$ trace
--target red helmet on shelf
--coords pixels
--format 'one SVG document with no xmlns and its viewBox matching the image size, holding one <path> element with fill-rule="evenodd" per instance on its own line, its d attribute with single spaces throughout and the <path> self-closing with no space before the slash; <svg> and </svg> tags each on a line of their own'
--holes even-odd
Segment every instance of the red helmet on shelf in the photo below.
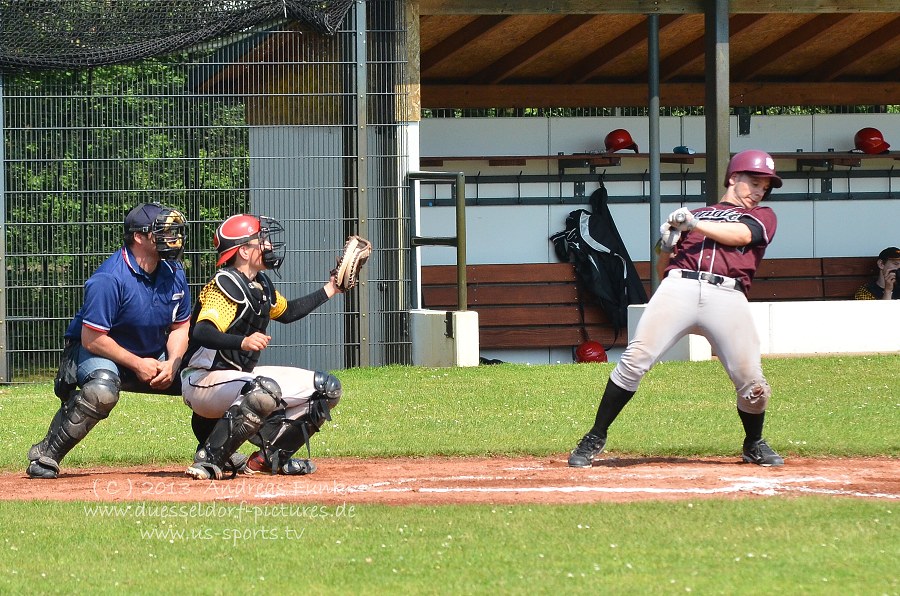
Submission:
<svg viewBox="0 0 900 596">
<path fill-rule="evenodd" d="M 636 153 L 638 153 L 638 147 L 627 130 L 623 129 L 616 129 L 607 134 L 604 142 L 606 151 L 611 153 L 625 149 L 633 150 Z"/>
<path fill-rule="evenodd" d="M 855 134 L 854 141 L 855 148 L 862 151 L 867 154 L 880 154 L 888 151 L 890 145 L 885 141 L 882 133 L 878 129 L 870 127 L 866 127 L 861 129 Z"/>
<path fill-rule="evenodd" d="M 734 155 L 730 161 L 727 170 L 724 185 L 727 189 L 732 174 L 740 172 L 745 172 L 755 176 L 770 177 L 770 185 L 769 190 L 782 187 L 782 179 L 776 174 L 774 160 L 768 153 L 758 150 L 745 150 Z"/>
<path fill-rule="evenodd" d="M 598 342 L 590 340 L 582 343 L 575 350 L 575 358 L 578 363 L 586 363 L 593 362 L 604 363 L 609 361 L 604 347 Z"/>
</svg>

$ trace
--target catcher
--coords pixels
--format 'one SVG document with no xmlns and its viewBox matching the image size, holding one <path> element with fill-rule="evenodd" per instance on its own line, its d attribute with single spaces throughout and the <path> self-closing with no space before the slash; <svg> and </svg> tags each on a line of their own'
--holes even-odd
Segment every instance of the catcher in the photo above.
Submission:
<svg viewBox="0 0 900 596">
<path fill-rule="evenodd" d="M 222 479 L 228 473 L 312 474 L 317 467 L 310 460 L 292 457 L 305 444 L 309 451 L 309 440 L 330 417 L 342 394 L 341 382 L 330 373 L 283 366 L 256 366 L 271 338 L 266 332 L 270 319 L 288 324 L 304 317 L 336 295 L 354 287 L 359 269 L 371 253 L 371 244 L 357 236 L 348 241 L 342 261 L 322 288 L 302 298 L 288 300 L 275 289 L 265 270 L 277 271 L 284 260 L 283 226 L 276 220 L 262 216 L 242 214 L 230 217 L 218 227 L 214 239 L 220 269 L 201 291 L 192 313 L 189 343 L 181 372 L 183 401 L 193 410 L 192 427 L 199 444 L 193 462 L 185 474 L 196 479 Z M 248 458 L 236 450 L 248 439 L 260 448 Z"/>
</svg>

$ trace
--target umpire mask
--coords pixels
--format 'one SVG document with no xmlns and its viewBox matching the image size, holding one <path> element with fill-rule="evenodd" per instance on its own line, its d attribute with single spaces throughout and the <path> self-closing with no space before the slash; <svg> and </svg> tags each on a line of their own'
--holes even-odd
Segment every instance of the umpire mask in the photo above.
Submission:
<svg viewBox="0 0 900 596">
<path fill-rule="evenodd" d="M 124 224 L 124 230 L 126 238 L 132 233 L 152 234 L 160 258 L 169 261 L 179 261 L 183 254 L 186 235 L 186 219 L 180 211 L 164 206 L 157 202 L 140 204 L 134 208 L 127 214 Z"/>
<path fill-rule="evenodd" d="M 162 259 L 169 261 L 178 261 L 183 256 L 186 233 L 186 221 L 184 215 L 175 209 L 164 208 L 155 220 L 151 231 L 155 239 L 157 251 Z"/>
</svg>

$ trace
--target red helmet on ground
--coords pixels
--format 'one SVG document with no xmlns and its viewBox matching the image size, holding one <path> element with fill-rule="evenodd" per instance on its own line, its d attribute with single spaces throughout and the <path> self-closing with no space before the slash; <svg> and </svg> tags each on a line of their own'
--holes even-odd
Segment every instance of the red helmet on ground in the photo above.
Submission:
<svg viewBox="0 0 900 596">
<path fill-rule="evenodd" d="M 277 270 L 283 262 L 284 256 L 282 252 L 284 245 L 280 238 L 283 228 L 278 221 L 268 217 L 245 214 L 240 214 L 229 217 L 216 230 L 213 242 L 218 254 L 217 266 L 221 266 L 233 257 L 240 247 L 254 240 L 266 245 L 262 252 L 264 265 L 269 269 Z"/>
<path fill-rule="evenodd" d="M 608 361 L 606 352 L 603 346 L 598 342 L 589 340 L 584 342 L 577 347 L 575 351 L 576 362 L 583 363 L 593 362 L 604 363 Z"/>
<path fill-rule="evenodd" d="M 854 140 L 855 148 L 862 151 L 867 154 L 878 154 L 887 152 L 890 146 L 884 139 L 883 134 L 878 129 L 870 127 L 860 129 L 855 135 Z"/>
<path fill-rule="evenodd" d="M 638 153 L 638 147 L 627 130 L 623 129 L 615 129 L 606 136 L 604 143 L 607 152 L 614 152 L 625 149 L 630 149 L 637 153 Z"/>
<path fill-rule="evenodd" d="M 768 153 L 758 150 L 745 150 L 734 155 L 730 161 L 727 170 L 724 185 L 727 189 L 732 174 L 740 172 L 745 172 L 755 176 L 770 177 L 770 190 L 774 188 L 780 188 L 782 185 L 782 180 L 776 173 L 774 160 Z"/>
</svg>

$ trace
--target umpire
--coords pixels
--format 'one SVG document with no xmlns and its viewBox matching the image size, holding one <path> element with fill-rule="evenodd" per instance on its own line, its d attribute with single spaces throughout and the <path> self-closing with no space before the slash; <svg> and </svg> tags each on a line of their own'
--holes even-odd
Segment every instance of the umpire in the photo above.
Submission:
<svg viewBox="0 0 900 596">
<path fill-rule="evenodd" d="M 52 479 L 58 477 L 60 462 L 70 450 L 82 440 L 99 421 L 107 418 L 117 402 L 121 390 L 180 395 L 180 382 L 177 372 L 188 343 L 191 300 L 184 270 L 180 261 L 185 241 L 185 218 L 179 211 L 156 203 L 142 203 L 133 208 L 124 219 L 124 245 L 103 262 L 85 283 L 84 302 L 65 332 L 66 344 L 53 390 L 62 402 L 43 440 L 29 449 L 27 473 L 30 478 Z"/>
</svg>

